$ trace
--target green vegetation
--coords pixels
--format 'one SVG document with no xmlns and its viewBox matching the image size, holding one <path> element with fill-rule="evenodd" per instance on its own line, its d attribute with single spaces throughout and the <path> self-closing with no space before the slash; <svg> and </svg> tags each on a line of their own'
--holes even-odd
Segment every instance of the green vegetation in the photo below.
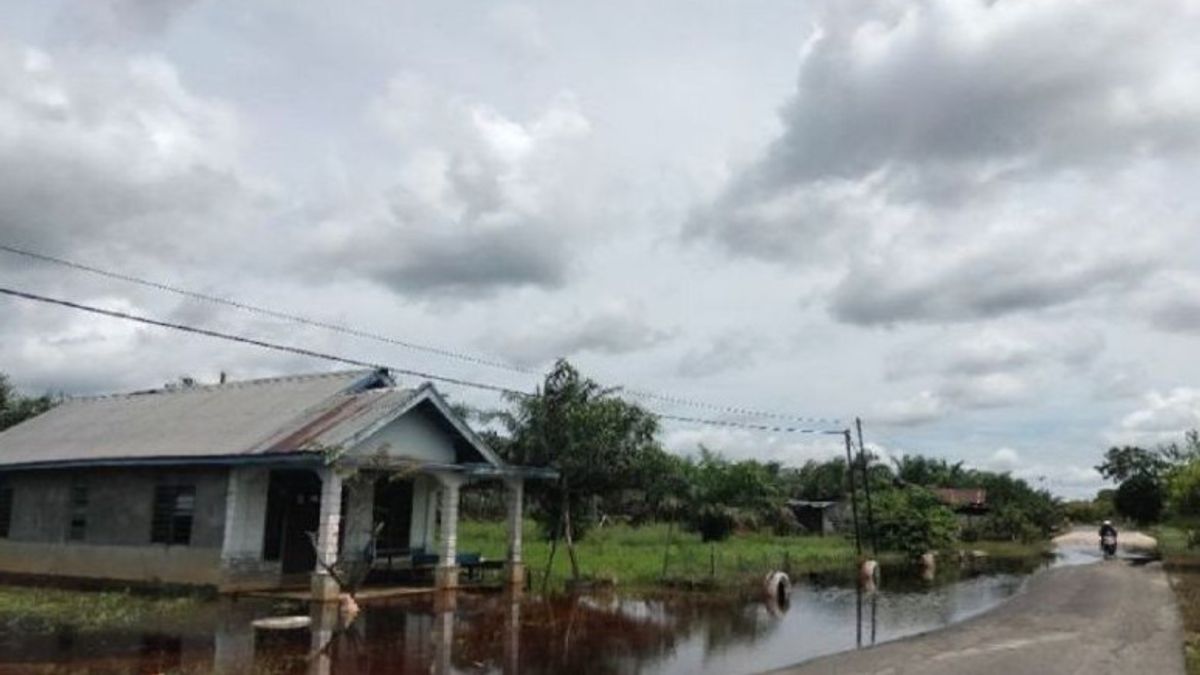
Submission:
<svg viewBox="0 0 1200 675">
<path fill-rule="evenodd" d="M 23 396 L 15 391 L 4 374 L 0 374 L 0 431 L 12 426 L 49 409 L 57 403 L 57 399 L 49 395 L 34 397 Z"/>
<path fill-rule="evenodd" d="M 843 537 L 779 536 L 769 533 L 748 533 L 734 535 L 720 542 L 704 543 L 699 534 L 679 531 L 667 523 L 636 526 L 620 524 L 593 529 L 578 545 L 580 565 L 585 576 L 615 580 L 623 587 L 657 585 L 664 580 L 664 554 L 666 558 L 666 580 L 710 582 L 718 586 L 733 586 L 748 580 L 758 581 L 765 572 L 786 566 L 796 573 L 853 569 L 856 559 L 854 545 Z M 485 557 L 502 558 L 506 550 L 507 536 L 504 524 L 495 522 L 467 521 L 460 523 L 460 550 L 481 552 Z M 524 558 L 539 587 L 549 559 L 550 545 L 534 521 L 526 520 L 524 528 Z M 560 557 L 555 560 L 549 581 L 552 587 L 558 587 L 572 575 L 568 562 Z"/>
<path fill-rule="evenodd" d="M 878 543 L 885 550 L 902 551 L 911 557 L 918 556 L 928 551 L 948 550 L 955 542 L 959 527 L 955 514 L 927 490 L 920 487 L 906 490 L 888 490 L 883 492 L 875 502 L 875 519 Z"/>
<path fill-rule="evenodd" d="M 1185 655 L 1188 674 L 1200 675 L 1200 549 L 1196 548 L 1196 540 L 1193 529 L 1183 522 L 1159 525 L 1153 532 L 1158 542 L 1158 547 L 1180 610 L 1185 636 Z"/>
<path fill-rule="evenodd" d="M 1150 449 L 1133 446 L 1113 447 L 1106 452 L 1104 462 L 1095 468 L 1105 478 L 1119 483 L 1113 499 L 1116 513 L 1142 525 L 1155 523 L 1165 518 L 1174 519 L 1200 516 L 1200 432 L 1194 430 L 1186 433 L 1182 443 L 1175 442 Z"/>
<path fill-rule="evenodd" d="M 554 558 L 560 540 L 565 541 L 572 577 L 616 576 L 639 583 L 666 577 L 693 575 L 690 567 L 707 568 L 728 549 L 731 561 L 774 555 L 820 560 L 851 560 L 844 540 L 808 539 L 788 500 L 849 501 L 850 468 L 845 460 L 811 461 L 793 469 L 776 462 L 728 459 L 701 446 L 695 455 L 679 456 L 666 452 L 658 441 L 658 421 L 651 413 L 603 388 L 560 359 L 534 396 L 511 397 L 509 409 L 477 412 L 489 443 L 511 464 L 551 467 L 560 473 L 557 481 L 528 483 L 529 513 L 546 537 L 530 537 L 529 563 L 552 568 L 555 579 L 562 563 Z M 1063 520 L 1061 504 L 1053 496 L 1009 475 L 917 455 L 901 457 L 893 467 L 861 452 L 854 467 L 859 504 L 864 504 L 868 486 L 877 505 L 876 518 L 880 549 L 904 556 L 957 548 L 959 542 L 994 540 L 1031 543 L 1045 540 Z M 990 514 L 972 519 L 964 531 L 956 514 L 933 492 L 934 488 L 985 489 Z M 468 517 L 487 521 L 503 513 L 503 495 L 483 489 L 466 491 L 462 509 Z M 673 542 L 665 575 L 661 563 L 669 538 Z M 635 527 L 597 529 L 601 522 L 626 524 Z M 504 539 L 497 534 L 493 544 L 501 547 Z M 845 518 L 841 518 L 842 531 L 850 530 Z M 487 552 L 487 536 L 478 545 Z M 681 572 L 670 571 L 673 560 Z"/>
<path fill-rule="evenodd" d="M 33 631 L 63 626 L 86 632 L 118 629 L 149 625 L 166 625 L 188 622 L 205 601 L 197 596 L 176 596 L 136 594 L 124 591 L 85 592 L 50 588 L 0 586 L 0 631 Z"/>
</svg>

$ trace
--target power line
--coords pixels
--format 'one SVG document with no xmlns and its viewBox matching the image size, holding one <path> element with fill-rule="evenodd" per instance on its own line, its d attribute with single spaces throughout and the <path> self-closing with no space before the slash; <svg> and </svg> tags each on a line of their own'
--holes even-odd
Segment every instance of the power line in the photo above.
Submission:
<svg viewBox="0 0 1200 675">
<path fill-rule="evenodd" d="M 222 305 L 251 313 L 319 328 L 348 335 L 381 342 L 486 366 L 532 375 L 537 375 L 535 371 L 499 361 L 469 354 L 416 343 L 335 323 L 310 318 L 245 303 L 232 299 L 206 294 L 159 282 L 99 268 L 60 258 L 0 244 L 0 251 L 30 258 L 109 278 L 175 294 L 203 302 Z"/>
<path fill-rule="evenodd" d="M 287 321 L 466 362 L 525 375 L 539 375 L 537 371 L 498 359 L 413 342 L 340 324 L 274 310 L 228 298 L 199 292 L 176 286 L 0 243 L 0 251 L 92 274 L 170 293 L 207 303 L 222 305 L 250 313 Z M 678 396 L 634 388 L 620 387 L 618 393 L 638 398 L 740 416 L 779 420 L 819 425 L 840 425 L 840 420 L 833 418 L 806 417 L 783 414 L 743 407 L 714 404 Z"/>
<path fill-rule="evenodd" d="M 252 346 L 364 368 L 381 369 L 438 382 L 478 389 L 519 397 L 530 397 L 534 395 L 529 392 L 467 379 L 444 376 L 428 372 L 357 359 L 297 346 L 277 343 L 259 339 L 176 322 L 171 322 L 71 301 L 4 287 L 0 287 L 0 294 L 32 301 L 46 303 L 90 313 Z M 794 427 L 775 427 L 701 418 L 662 414 L 651 410 L 658 417 L 669 420 L 714 426 L 743 428 L 751 430 L 787 433 L 822 434 L 844 432 L 821 429 L 805 429 Z"/>
</svg>

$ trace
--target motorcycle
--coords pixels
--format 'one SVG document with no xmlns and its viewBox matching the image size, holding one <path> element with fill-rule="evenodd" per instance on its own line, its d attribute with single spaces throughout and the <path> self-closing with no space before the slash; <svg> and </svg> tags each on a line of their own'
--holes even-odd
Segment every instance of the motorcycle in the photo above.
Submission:
<svg viewBox="0 0 1200 675">
<path fill-rule="evenodd" d="M 1102 551 L 1104 558 L 1107 559 L 1114 557 L 1117 551 L 1117 540 L 1115 535 L 1109 534 L 1105 534 L 1101 539 L 1100 547 Z"/>
</svg>

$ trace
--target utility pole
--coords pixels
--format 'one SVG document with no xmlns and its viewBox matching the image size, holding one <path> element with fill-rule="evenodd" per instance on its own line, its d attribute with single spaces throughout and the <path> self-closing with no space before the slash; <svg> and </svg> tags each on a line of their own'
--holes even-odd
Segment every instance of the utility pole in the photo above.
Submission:
<svg viewBox="0 0 1200 675">
<path fill-rule="evenodd" d="M 847 463 L 847 474 L 851 499 L 852 515 L 855 537 L 856 553 L 860 558 L 862 553 L 861 536 L 858 516 L 857 499 L 855 488 L 854 473 L 854 463 L 852 455 L 852 449 L 851 432 L 847 428 L 843 433 L 845 444 Z"/>
<path fill-rule="evenodd" d="M 867 524 L 869 533 L 872 555 L 877 556 L 877 544 L 871 492 L 868 459 L 863 439 L 861 418 L 856 418 L 856 422 L 860 461 L 861 461 L 867 513 Z"/>
</svg>

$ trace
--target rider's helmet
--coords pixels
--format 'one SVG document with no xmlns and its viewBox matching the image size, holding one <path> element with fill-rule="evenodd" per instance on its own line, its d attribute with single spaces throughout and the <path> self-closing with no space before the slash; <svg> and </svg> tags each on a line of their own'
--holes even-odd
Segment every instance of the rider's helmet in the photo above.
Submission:
<svg viewBox="0 0 1200 675">
<path fill-rule="evenodd" d="M 1103 525 L 1107 526 L 1111 526 L 1112 524 L 1111 520 L 1107 520 L 1107 519 L 1103 521 Z"/>
</svg>

